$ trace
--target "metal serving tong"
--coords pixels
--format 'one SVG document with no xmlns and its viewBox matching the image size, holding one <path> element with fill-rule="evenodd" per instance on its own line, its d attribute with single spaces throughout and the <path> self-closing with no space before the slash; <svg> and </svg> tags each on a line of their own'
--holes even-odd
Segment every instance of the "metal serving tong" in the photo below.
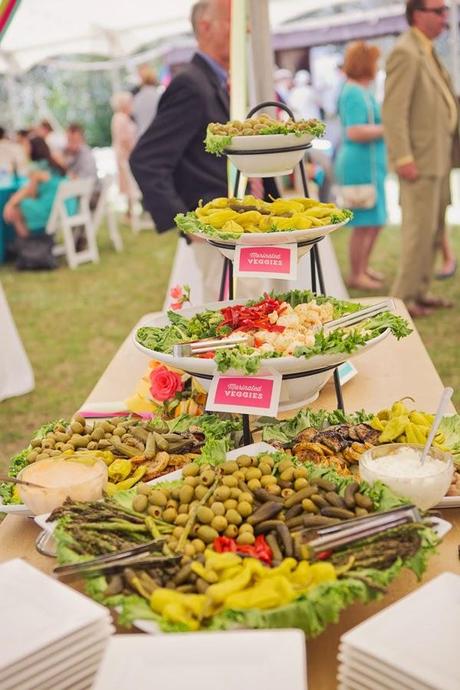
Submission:
<svg viewBox="0 0 460 690">
<path fill-rule="evenodd" d="M 248 336 L 240 336 L 229 339 L 205 339 L 178 344 L 173 346 L 173 357 L 187 357 L 223 349 L 230 349 L 248 342 Z M 325 323 L 322 328 L 326 332 L 330 332 L 336 329 L 344 327 L 349 327 L 385 311 L 394 311 L 394 303 L 392 299 L 388 299 L 339 318 Z"/>
<path fill-rule="evenodd" d="M 164 556 L 158 552 L 154 553 L 147 553 L 152 551 L 166 540 L 162 538 L 112 554 L 103 555 L 87 561 L 74 564 L 54 567 L 53 573 L 59 576 L 77 576 L 83 574 L 110 573 L 114 573 L 122 570 L 126 567 L 136 568 L 137 567 L 146 567 L 151 568 L 158 564 L 162 565 L 180 560 L 183 555 Z"/>
<path fill-rule="evenodd" d="M 248 342 L 248 336 L 240 336 L 226 340 L 218 339 L 206 339 L 173 345 L 173 357 L 187 357 L 218 350 L 225 349 L 229 349 Z"/>
<path fill-rule="evenodd" d="M 387 299 L 382 301 L 341 317 L 337 319 L 326 322 L 323 326 L 323 331 L 330 332 L 339 328 L 352 326 L 380 313 L 387 311 L 393 312 L 395 308 L 394 303 L 392 299 Z"/>
<path fill-rule="evenodd" d="M 318 529 L 318 538 L 308 542 L 308 546 L 313 556 L 317 556 L 323 552 L 329 552 L 349 544 L 411 522 L 421 522 L 422 518 L 417 508 L 412 505 L 406 505 L 395 509 L 364 517 L 352 519 L 345 522 Z"/>
</svg>

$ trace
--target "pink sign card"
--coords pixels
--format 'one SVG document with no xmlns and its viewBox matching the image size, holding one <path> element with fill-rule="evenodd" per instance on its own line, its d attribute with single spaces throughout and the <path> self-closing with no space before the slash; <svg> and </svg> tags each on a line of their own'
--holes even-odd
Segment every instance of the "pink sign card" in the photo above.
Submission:
<svg viewBox="0 0 460 690">
<path fill-rule="evenodd" d="M 206 409 L 212 411 L 239 413 L 276 415 L 278 410 L 281 386 L 281 375 L 275 372 L 267 376 L 214 375 L 207 398 Z"/>
<path fill-rule="evenodd" d="M 297 278 L 297 244 L 284 244 L 286 245 L 264 246 L 250 246 L 236 245 L 235 250 L 234 271 L 236 276 L 245 277 L 255 277 L 294 280 Z"/>
</svg>

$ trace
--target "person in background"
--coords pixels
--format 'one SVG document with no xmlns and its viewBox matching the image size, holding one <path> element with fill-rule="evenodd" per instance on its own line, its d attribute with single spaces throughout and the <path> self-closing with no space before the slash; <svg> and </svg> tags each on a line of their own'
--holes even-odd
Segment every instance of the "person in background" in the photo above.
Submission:
<svg viewBox="0 0 460 690">
<path fill-rule="evenodd" d="M 23 238 L 27 237 L 31 232 L 44 232 L 48 221 L 59 185 L 65 178 L 65 169 L 54 158 L 44 139 L 40 137 L 32 137 L 30 141 L 30 156 L 34 168 L 29 175 L 29 180 L 27 184 L 11 196 L 4 209 L 4 218 L 6 222 L 13 224 L 17 235 Z"/>
<path fill-rule="evenodd" d="M 17 143 L 7 138 L 4 128 L 0 126 L 0 171 L 5 174 L 9 175 L 14 174 L 25 175 L 27 172 L 27 160 L 24 149 Z"/>
<path fill-rule="evenodd" d="M 296 119 L 320 119 L 320 100 L 311 83 L 310 73 L 306 70 L 298 70 L 294 76 L 294 84 L 289 93 L 287 103 L 293 112 Z"/>
<path fill-rule="evenodd" d="M 406 13 L 409 29 L 399 37 L 387 60 L 383 118 L 389 155 L 399 177 L 402 218 L 402 243 L 399 268 L 391 294 L 404 300 L 413 318 L 430 315 L 434 309 L 453 306 L 448 300 L 432 296 L 429 291 L 434 269 L 436 250 L 440 247 L 445 229 L 445 212 L 450 200 L 449 178 L 452 167 L 460 162 L 459 135 L 459 112 L 455 93 L 448 74 L 440 62 L 432 42 L 446 28 L 448 9 L 443 0 L 409 0 L 406 4 Z"/>
<path fill-rule="evenodd" d="M 130 220 L 132 212 L 132 204 L 136 194 L 136 187 L 131 172 L 129 164 L 129 158 L 133 150 L 136 139 L 136 125 L 131 117 L 133 108 L 133 95 L 129 92 L 118 92 L 112 97 L 111 104 L 114 112 L 111 124 L 112 144 L 116 158 L 118 173 L 119 192 L 127 197 L 127 220 Z"/>
<path fill-rule="evenodd" d="M 277 68 L 274 72 L 273 79 L 274 77 L 274 84 L 275 90 L 278 95 L 287 106 L 289 99 L 289 95 L 293 86 L 293 76 L 291 70 L 284 68 Z"/>
<path fill-rule="evenodd" d="M 96 162 L 93 151 L 86 142 L 83 127 L 77 123 L 71 123 L 66 130 L 67 138 L 67 145 L 64 152 L 66 164 L 67 173 L 70 178 L 91 179 L 94 185 L 90 205 L 91 210 L 95 208 L 100 191 Z"/>
<path fill-rule="evenodd" d="M 340 119 L 343 131 L 342 144 L 338 152 L 335 163 L 336 178 L 339 185 L 354 185 L 373 184 L 376 192 L 375 205 L 371 208 L 352 208 L 354 216 L 349 224 L 352 228 L 349 244 L 350 272 L 347 283 L 348 287 L 363 290 L 374 290 L 382 287 L 383 276 L 370 268 L 369 263 L 370 256 L 381 228 L 386 222 L 386 203 L 384 183 L 387 171 L 386 149 L 383 137 L 383 128 L 380 109 L 372 92 L 371 87 L 377 71 L 377 64 L 380 52 L 377 47 L 362 41 L 349 43 L 346 49 L 343 70 L 347 78 L 340 93 L 338 107 Z"/>
<path fill-rule="evenodd" d="M 25 161 L 25 172 L 27 173 L 29 165 L 30 159 L 30 139 L 31 133 L 29 129 L 20 129 L 15 132 L 15 139 L 16 143 L 22 147 Z"/>
<path fill-rule="evenodd" d="M 173 228 L 175 215 L 195 209 L 202 198 L 204 204 L 216 197 L 228 196 L 226 157 L 217 157 L 206 152 L 204 146 L 207 126 L 211 122 L 226 123 L 229 119 L 229 101 L 228 84 L 231 0 L 203 0 L 192 5 L 191 22 L 199 47 L 187 66 L 175 76 L 159 101 L 157 115 L 137 143 L 130 160 L 131 168 L 143 194 L 145 208 L 152 214 L 158 233 Z M 205 242 L 194 239 L 190 245 L 201 275 L 204 299 L 210 301 L 217 298 L 223 262 L 220 254 Z M 273 181 L 269 179 L 263 183 L 266 194 L 279 195 Z"/>
<path fill-rule="evenodd" d="M 156 115 L 159 99 L 163 90 L 157 81 L 154 70 L 146 64 L 141 64 L 138 69 L 140 81 L 140 87 L 134 95 L 133 106 L 133 116 L 137 126 L 137 136 L 141 137 Z"/>
<path fill-rule="evenodd" d="M 48 120 L 44 119 L 37 125 L 33 129 L 33 135 L 43 138 L 46 142 L 55 160 L 64 166 L 64 159 L 63 154 L 66 144 L 66 138 L 63 132 L 56 131 Z"/>
</svg>

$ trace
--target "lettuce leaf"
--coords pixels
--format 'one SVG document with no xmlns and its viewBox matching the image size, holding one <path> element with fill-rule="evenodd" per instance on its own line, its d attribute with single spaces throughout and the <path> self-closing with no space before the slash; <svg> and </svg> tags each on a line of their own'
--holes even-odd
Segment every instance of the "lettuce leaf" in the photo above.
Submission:
<svg viewBox="0 0 460 690">
<path fill-rule="evenodd" d="M 453 457 L 454 462 L 459 469 L 460 467 L 460 415 L 453 415 L 451 416 L 447 416 L 442 419 L 439 429 L 439 431 L 443 433 L 445 438 L 442 444 L 443 447 L 449 450 Z"/>
</svg>

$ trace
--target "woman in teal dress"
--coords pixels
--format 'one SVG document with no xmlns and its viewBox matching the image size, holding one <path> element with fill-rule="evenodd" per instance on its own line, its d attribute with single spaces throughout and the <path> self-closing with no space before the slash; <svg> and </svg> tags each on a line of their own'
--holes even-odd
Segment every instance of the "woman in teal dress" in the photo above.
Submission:
<svg viewBox="0 0 460 690">
<path fill-rule="evenodd" d="M 382 288 L 383 276 L 369 268 L 369 258 L 381 228 L 386 222 L 386 204 L 384 183 L 387 171 L 387 162 L 380 108 L 370 88 L 376 74 L 379 49 L 362 41 L 350 43 L 346 50 L 343 70 L 347 77 L 339 98 L 338 110 L 343 130 L 343 142 L 337 155 L 335 167 L 336 178 L 339 185 L 358 185 L 374 183 L 376 190 L 376 204 L 371 208 L 352 208 L 354 216 L 350 223 L 352 230 L 349 245 L 350 275 L 347 283 L 349 287 L 367 290 Z"/>
<path fill-rule="evenodd" d="M 18 236 L 25 238 L 31 233 L 44 232 L 48 221 L 58 188 L 61 183 L 65 178 L 65 170 L 53 157 L 45 141 L 40 137 L 35 137 L 30 140 L 30 158 L 34 165 L 29 177 L 28 183 L 16 192 L 9 200 L 4 209 L 4 217 L 7 222 L 12 223 Z"/>
</svg>

